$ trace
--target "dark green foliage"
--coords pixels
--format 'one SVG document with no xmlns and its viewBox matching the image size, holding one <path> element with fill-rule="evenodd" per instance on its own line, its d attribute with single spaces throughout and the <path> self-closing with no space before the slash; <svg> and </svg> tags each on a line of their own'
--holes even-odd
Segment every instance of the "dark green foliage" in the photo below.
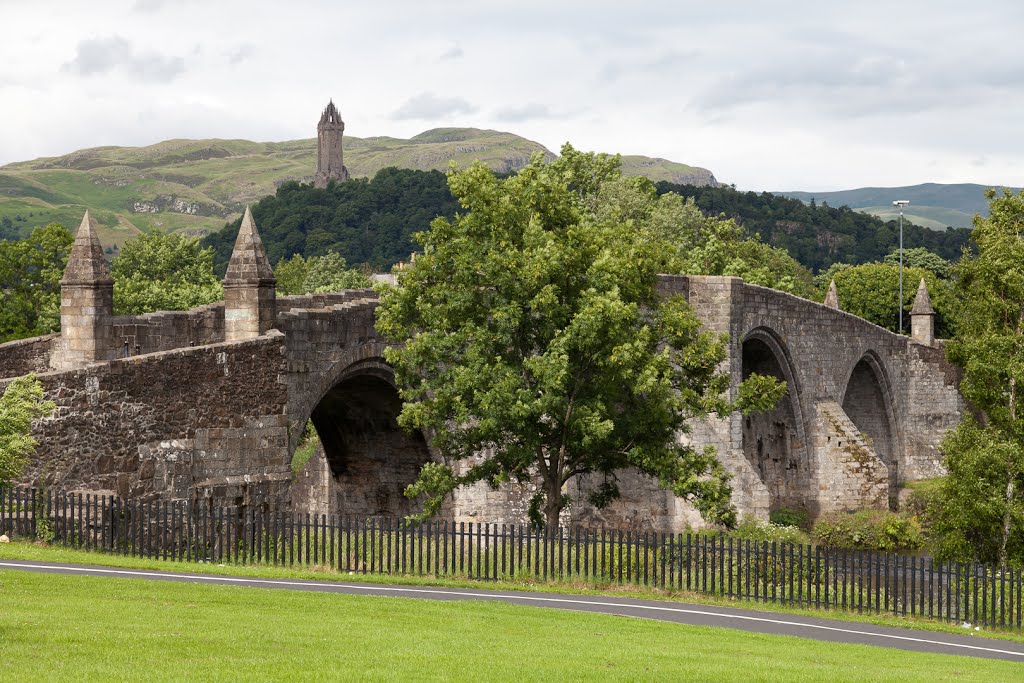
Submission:
<svg viewBox="0 0 1024 683">
<path fill-rule="evenodd" d="M 943 500 L 936 524 L 942 556 L 954 559 L 966 559 L 999 564 L 1024 564 L 1024 412 L 1021 408 L 1021 389 L 1024 384 L 1024 195 L 989 193 L 990 209 L 988 219 L 976 218 L 972 238 L 978 247 L 976 254 L 968 252 L 954 270 L 958 309 L 957 334 L 947 347 L 948 358 L 963 369 L 960 392 L 974 410 L 945 439 L 942 447 L 949 476 L 945 478 Z"/>
<path fill-rule="evenodd" d="M 345 289 L 368 288 L 372 283 L 366 274 L 358 270 L 348 268 L 344 258 L 332 251 L 323 256 L 314 256 L 307 259 L 298 254 L 289 259 L 280 260 L 274 268 L 274 273 L 277 280 L 276 290 L 278 294 L 287 295 L 340 291 Z"/>
<path fill-rule="evenodd" d="M 37 444 L 31 429 L 32 421 L 49 416 L 55 408 L 54 402 L 45 400 L 43 386 L 33 375 L 29 374 L 18 378 L 9 383 L 3 392 L 0 392 L 0 486 L 4 486 L 19 479 L 30 458 L 34 454 Z"/>
<path fill-rule="evenodd" d="M 411 235 L 429 229 L 430 221 L 438 216 L 453 217 L 458 207 L 448 188 L 445 176 L 438 172 L 388 168 L 379 171 L 372 180 L 355 179 L 320 189 L 294 182 L 281 184 L 274 196 L 265 197 L 252 207 L 252 212 L 272 264 L 299 253 L 306 258 L 325 255 L 331 251 L 339 253 L 349 265 L 368 264 L 376 270 L 386 270 L 399 261 L 406 261 L 417 247 Z M 216 273 L 223 274 L 240 226 L 239 219 L 219 231 L 204 238 L 204 246 L 213 246 Z"/>
<path fill-rule="evenodd" d="M 853 513 L 833 513 L 825 515 L 815 523 L 812 533 L 815 543 L 830 547 L 866 550 L 895 551 L 916 551 L 924 546 L 926 538 L 920 523 L 916 517 L 908 514 L 876 510 L 864 510 Z"/>
<path fill-rule="evenodd" d="M 211 249 L 201 247 L 198 239 L 178 234 L 170 235 L 154 232 L 140 235 L 127 242 L 111 266 L 111 273 L 114 279 L 114 313 L 121 315 L 134 315 L 163 310 L 184 310 L 218 301 L 224 297 L 220 280 L 213 274 Z"/>
<path fill-rule="evenodd" d="M 71 233 L 61 225 L 52 224 L 33 230 L 28 238 L 16 241 L 0 241 L 0 342 L 46 334 L 57 331 L 60 326 L 60 283 L 73 240 Z"/>
<path fill-rule="evenodd" d="M 951 263 L 947 260 L 927 249 L 918 247 L 919 248 L 903 249 L 902 262 L 904 267 L 920 268 L 931 272 L 941 279 L 948 279 L 951 274 Z M 899 266 L 900 262 L 900 253 L 898 248 L 893 250 L 882 261 L 887 264 Z"/>
<path fill-rule="evenodd" d="M 901 506 L 901 511 L 918 518 L 924 528 L 929 530 L 933 528 L 942 503 L 944 478 L 940 477 L 931 479 L 908 482 L 906 486 L 909 491 L 906 496 L 906 500 Z"/>
<path fill-rule="evenodd" d="M 565 485 L 579 475 L 591 474 L 604 483 L 589 500 L 599 507 L 618 497 L 615 473 L 629 466 L 657 478 L 664 487 L 689 500 L 710 521 L 730 526 L 735 522 L 727 476 L 711 447 L 697 448 L 676 438 L 688 430 L 690 418 L 765 407 L 761 397 L 745 391 L 741 407 L 725 400 L 729 378 L 718 370 L 726 352 L 723 339 L 703 329 L 695 313 L 681 297 L 658 298 L 656 278 L 675 254 L 659 223 L 667 208 L 644 183 L 620 182 L 618 158 L 579 153 L 566 144 L 560 158 L 546 165 L 538 155 L 518 174 L 502 181 L 480 164 L 448 178 L 465 211 L 453 221 L 438 217 L 420 237 L 425 253 L 399 275 L 398 286 L 382 292 L 376 327 L 391 344 L 384 356 L 392 364 L 404 404 L 398 423 L 427 432 L 446 463 L 428 463 L 406 495 L 426 497 L 425 512 L 432 515 L 454 488 L 483 482 L 496 489 L 512 481 L 538 483 L 529 508 L 532 522 L 554 529 L 568 500 Z M 758 387 L 774 401 L 785 391 L 784 383 L 762 377 Z M 448 463 L 469 460 L 469 466 L 457 472 Z M 679 197 L 661 199 L 676 206 Z"/>
<path fill-rule="evenodd" d="M 847 207 L 834 208 L 824 204 L 809 206 L 800 201 L 768 193 L 740 192 L 728 187 L 702 187 L 659 182 L 657 186 L 659 193 L 675 192 L 685 197 L 693 197 L 699 209 L 710 215 L 724 214 L 740 223 L 750 235 L 759 235 L 766 244 L 784 249 L 801 264 L 815 271 L 821 270 L 836 262 L 861 263 L 882 260 L 899 241 L 899 227 L 896 221 L 885 222 L 876 217 L 855 211 Z M 904 222 L 904 248 L 923 247 L 948 260 L 956 260 L 969 238 L 969 230 L 963 228 L 937 231 Z"/>
<path fill-rule="evenodd" d="M 891 331 L 897 331 L 899 318 L 899 267 L 891 264 L 869 263 L 855 266 L 831 269 L 835 280 L 842 310 L 852 313 Z M 941 279 L 931 271 L 919 268 L 904 267 L 903 316 L 904 331 L 909 332 L 911 323 L 910 313 L 920 281 L 923 277 L 929 292 L 930 299 L 935 312 L 935 333 L 937 338 L 949 339 L 953 334 L 955 298 L 954 287 L 950 281 Z"/>
<path fill-rule="evenodd" d="M 19 238 L 19 231 L 9 216 L 3 216 L 0 220 L 0 240 L 15 240 Z"/>
<path fill-rule="evenodd" d="M 806 510 L 789 508 L 781 508 L 770 513 L 769 518 L 770 522 L 775 525 L 788 526 L 797 527 L 801 529 L 810 529 L 810 515 Z"/>
</svg>

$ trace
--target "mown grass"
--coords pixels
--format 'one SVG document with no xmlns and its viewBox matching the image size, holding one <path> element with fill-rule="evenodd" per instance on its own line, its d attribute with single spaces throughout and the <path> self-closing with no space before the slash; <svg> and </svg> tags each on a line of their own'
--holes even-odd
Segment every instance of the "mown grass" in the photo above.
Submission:
<svg viewBox="0 0 1024 683">
<path fill-rule="evenodd" d="M 0 680 L 57 680 L 522 680 L 909 681 L 1010 681 L 1022 671 L 1016 663 L 952 656 L 920 654 L 867 646 L 833 644 L 788 637 L 483 602 L 447 602 L 154 582 L 141 580 L 46 575 L 0 570 L 0 643 Z"/>
<path fill-rule="evenodd" d="M 776 614 L 780 613 L 833 619 L 851 622 L 958 634 L 981 638 L 1024 642 L 1024 633 L 1011 629 L 977 631 L 965 629 L 960 625 L 918 617 L 819 610 L 717 597 L 695 592 L 652 589 L 637 585 L 597 584 L 580 581 L 542 581 L 530 575 L 511 581 L 478 581 L 467 579 L 348 572 L 322 566 L 307 568 L 293 568 L 277 566 L 177 562 L 84 551 L 21 541 L 0 545 L 0 559 L 26 560 L 169 571 L 182 573 L 292 579 L 374 583 L 378 584 L 511 590 L 652 599 L 759 610 Z"/>
</svg>

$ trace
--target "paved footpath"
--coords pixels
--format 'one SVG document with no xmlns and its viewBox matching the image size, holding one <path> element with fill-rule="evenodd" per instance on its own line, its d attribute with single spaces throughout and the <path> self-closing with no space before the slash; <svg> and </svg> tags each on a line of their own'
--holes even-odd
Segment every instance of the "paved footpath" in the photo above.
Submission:
<svg viewBox="0 0 1024 683">
<path fill-rule="evenodd" d="M 254 588 L 270 588 L 318 592 L 441 600 L 468 600 L 504 602 L 513 604 L 659 620 L 681 624 L 730 628 L 753 632 L 809 638 L 829 642 L 862 644 L 922 652 L 972 656 L 1020 662 L 1024 667 L 1024 643 L 997 640 L 974 636 L 880 626 L 870 624 L 735 608 L 664 601 L 567 594 L 419 586 L 407 586 L 211 575 L 13 560 L 0 560 L 0 568 L 44 573 L 196 583 Z"/>
</svg>

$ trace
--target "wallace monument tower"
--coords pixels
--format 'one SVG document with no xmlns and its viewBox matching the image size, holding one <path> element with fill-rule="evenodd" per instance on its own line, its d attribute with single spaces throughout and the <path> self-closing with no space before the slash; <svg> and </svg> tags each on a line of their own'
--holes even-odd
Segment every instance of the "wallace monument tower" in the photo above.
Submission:
<svg viewBox="0 0 1024 683">
<path fill-rule="evenodd" d="M 318 133 L 318 145 L 317 168 L 313 183 L 316 188 L 326 188 L 330 179 L 340 182 L 349 179 L 349 174 L 343 163 L 342 139 L 345 126 L 340 114 L 331 100 L 323 112 L 317 127 Z"/>
</svg>

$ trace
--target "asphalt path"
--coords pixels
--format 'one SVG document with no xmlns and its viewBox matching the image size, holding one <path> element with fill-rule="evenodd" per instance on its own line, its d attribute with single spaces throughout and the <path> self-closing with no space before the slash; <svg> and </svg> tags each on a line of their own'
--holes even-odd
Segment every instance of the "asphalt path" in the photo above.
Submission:
<svg viewBox="0 0 1024 683">
<path fill-rule="evenodd" d="M 407 586 L 212 575 L 0 559 L 0 568 L 41 573 L 195 583 L 252 588 L 267 588 L 356 595 L 370 595 L 416 599 L 493 601 L 528 606 L 658 620 L 686 625 L 720 627 L 767 634 L 794 636 L 828 642 L 870 645 L 920 652 L 970 656 L 1013 661 L 1024 664 L 1024 643 L 989 639 L 977 636 L 925 631 L 763 611 L 665 601 L 567 594 L 419 586 Z"/>
</svg>

